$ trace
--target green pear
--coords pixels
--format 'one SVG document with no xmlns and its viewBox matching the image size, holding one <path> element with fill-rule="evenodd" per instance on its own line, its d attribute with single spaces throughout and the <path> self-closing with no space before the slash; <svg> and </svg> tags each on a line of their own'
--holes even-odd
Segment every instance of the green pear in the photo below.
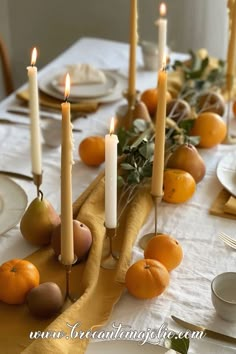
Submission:
<svg viewBox="0 0 236 354">
<path fill-rule="evenodd" d="M 190 173 L 193 177 L 195 179 L 196 183 L 200 182 L 203 178 L 205 174 L 206 170 L 205 163 L 195 147 L 191 144 L 184 144 L 182 145 L 181 145 L 174 151 L 170 157 L 167 162 L 167 168 L 171 168 L 180 169 Z"/>
<path fill-rule="evenodd" d="M 27 241 L 35 245 L 40 246 L 46 245 L 50 243 L 51 239 L 52 232 L 57 225 L 60 224 L 60 218 L 49 201 L 42 197 L 36 197 L 31 203 L 26 210 L 21 220 L 20 225 L 20 229 L 23 236 Z"/>
</svg>

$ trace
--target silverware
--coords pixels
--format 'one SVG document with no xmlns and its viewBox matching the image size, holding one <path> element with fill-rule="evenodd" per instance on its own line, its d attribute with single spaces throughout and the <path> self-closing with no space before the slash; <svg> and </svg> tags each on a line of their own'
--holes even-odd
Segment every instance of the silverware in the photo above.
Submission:
<svg viewBox="0 0 236 354">
<path fill-rule="evenodd" d="M 20 122 L 12 121 L 6 118 L 0 118 L 0 124 L 2 123 L 7 124 L 20 126 L 19 125 L 25 126 L 29 126 L 29 123 L 24 122 Z M 74 128 L 73 126 L 72 131 L 75 132 L 82 132 L 82 129 L 78 128 Z"/>
<path fill-rule="evenodd" d="M 24 122 L 20 121 L 22 122 L 13 121 L 7 118 L 0 118 L 0 124 L 4 124 L 15 125 L 29 126 L 29 123 L 22 121 Z"/>
<path fill-rule="evenodd" d="M 43 118 L 54 118 L 60 120 L 61 118 L 61 114 L 59 111 L 52 108 L 40 108 L 40 117 Z M 16 106 L 12 106 L 7 109 L 7 112 L 21 115 L 25 116 L 29 116 L 29 109 L 28 107 Z M 81 112 L 71 112 L 71 121 L 73 121 L 79 118 L 87 118 L 87 116 L 85 113 Z"/>
<path fill-rule="evenodd" d="M 192 331 L 202 331 L 204 335 L 208 337 L 230 343 L 236 344 L 236 338 L 217 332 L 210 330 L 204 327 L 192 324 L 188 322 L 184 321 L 180 319 L 175 316 L 171 316 L 173 320 L 179 324 L 183 327 Z"/>
<path fill-rule="evenodd" d="M 13 106 L 6 110 L 8 111 L 6 112 L 18 114 L 19 115 L 28 116 L 29 114 L 29 109 L 25 107 L 23 107 Z M 61 114 L 60 116 L 59 112 L 46 111 L 40 110 L 40 117 L 43 118 L 48 118 L 53 117 L 58 119 L 61 118 Z"/>
<path fill-rule="evenodd" d="M 231 248 L 236 249 L 236 239 L 235 239 L 232 237 L 226 234 L 227 233 L 220 232 L 219 234 L 219 238 L 226 244 L 231 247 Z"/>
<path fill-rule="evenodd" d="M 17 178 L 26 180 L 31 181 L 33 181 L 33 177 L 19 173 L 11 171 L 4 171 L 0 170 L 0 174 L 6 175 L 8 176 Z"/>
</svg>

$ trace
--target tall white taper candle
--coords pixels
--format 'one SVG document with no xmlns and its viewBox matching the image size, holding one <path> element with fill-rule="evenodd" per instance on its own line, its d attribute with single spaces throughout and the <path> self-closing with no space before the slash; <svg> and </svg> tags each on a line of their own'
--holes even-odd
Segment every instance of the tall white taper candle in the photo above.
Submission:
<svg viewBox="0 0 236 354">
<path fill-rule="evenodd" d="M 37 51 L 35 47 L 32 52 L 31 65 L 27 67 L 29 83 L 29 101 L 30 117 L 31 147 L 31 155 L 32 173 L 38 175 L 42 175 L 42 161 L 41 140 L 41 132 L 40 125 L 39 108 L 38 89 L 37 72 L 37 68 L 35 65 L 37 57 Z"/>
<path fill-rule="evenodd" d="M 158 65 L 159 71 L 162 67 L 163 61 L 166 51 L 167 35 L 167 19 L 163 17 L 166 15 L 166 7 L 165 3 L 161 3 L 160 8 L 160 15 L 161 17 L 157 20 L 156 24 L 157 24 L 159 28 L 158 35 Z"/>
<path fill-rule="evenodd" d="M 118 137 L 114 133 L 114 118 L 112 118 L 111 123 L 110 130 L 110 134 L 105 135 L 105 226 L 108 228 L 116 228 L 117 224 L 117 151 Z"/>
</svg>

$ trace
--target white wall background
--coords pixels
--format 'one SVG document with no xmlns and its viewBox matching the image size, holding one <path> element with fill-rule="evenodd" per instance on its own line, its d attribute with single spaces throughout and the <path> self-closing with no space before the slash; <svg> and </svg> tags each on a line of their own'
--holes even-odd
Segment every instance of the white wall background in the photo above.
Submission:
<svg viewBox="0 0 236 354">
<path fill-rule="evenodd" d="M 40 54 L 37 64 L 39 68 L 43 66 L 77 39 L 83 36 L 95 36 L 127 42 L 129 37 L 129 0 L 123 0 L 14 0 L 0 0 L 0 32 L 4 37 L 10 51 L 14 79 L 16 87 L 26 81 L 26 67 L 29 63 L 31 48 L 36 45 L 40 50 Z M 227 0 L 166 0 L 168 11 L 168 42 L 172 50 L 185 52 L 189 49 L 207 48 L 211 54 L 222 58 L 226 58 L 227 38 L 227 14 L 226 10 Z M 139 34 L 140 40 L 145 39 L 156 41 L 157 35 L 157 29 L 154 24 L 158 16 L 160 0 L 139 0 Z"/>
</svg>

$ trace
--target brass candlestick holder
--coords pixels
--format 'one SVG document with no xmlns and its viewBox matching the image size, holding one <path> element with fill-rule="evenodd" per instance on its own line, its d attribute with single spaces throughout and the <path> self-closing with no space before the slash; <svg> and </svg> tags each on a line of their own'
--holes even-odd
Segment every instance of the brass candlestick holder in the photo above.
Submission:
<svg viewBox="0 0 236 354">
<path fill-rule="evenodd" d="M 134 95 L 128 92 L 129 91 L 125 91 L 124 90 L 123 95 L 127 100 L 127 111 L 125 119 L 124 126 L 126 129 L 130 129 L 132 125 L 134 119 L 134 115 L 135 107 L 136 106 L 139 94 L 139 93 L 137 90 Z"/>
<path fill-rule="evenodd" d="M 139 241 L 139 245 L 143 250 L 145 249 L 147 244 L 151 238 L 152 238 L 158 234 L 157 229 L 158 211 L 158 205 L 161 203 L 163 195 L 159 196 L 156 196 L 152 195 L 152 197 L 154 205 L 155 210 L 154 215 L 154 224 L 155 226 L 154 233 L 149 233 L 143 236 Z"/>
<path fill-rule="evenodd" d="M 40 187 L 42 183 L 42 174 L 38 174 L 32 173 L 33 175 L 33 181 L 36 186 L 37 190 L 37 196 L 39 197 L 41 193 L 40 188 Z"/>
<path fill-rule="evenodd" d="M 71 305 L 72 303 L 76 302 L 78 298 L 76 296 L 72 296 L 71 291 L 71 276 L 72 266 L 76 263 L 78 259 L 77 256 L 75 256 L 72 264 L 67 265 L 62 263 L 61 258 L 61 254 L 58 258 L 60 263 L 64 266 L 65 272 L 65 279 L 66 277 L 65 286 L 64 306 L 64 310 L 65 309 Z"/>
<path fill-rule="evenodd" d="M 117 262 L 119 259 L 119 254 L 113 250 L 113 240 L 116 235 L 117 228 L 110 228 L 106 227 L 106 238 L 108 238 L 109 244 L 109 254 L 103 258 L 101 263 L 101 267 L 105 269 L 115 269 L 117 264 Z"/>
<path fill-rule="evenodd" d="M 227 92 L 228 96 L 227 103 L 227 109 L 226 120 L 227 132 L 226 137 L 223 142 L 223 144 L 236 144 L 236 136 L 232 136 L 230 133 L 230 125 L 231 109 L 232 93 L 233 89 L 234 79 L 233 75 L 228 75 L 226 79 L 227 83 Z"/>
<path fill-rule="evenodd" d="M 138 119 L 143 119 L 151 123 L 151 119 L 149 113 L 145 104 L 139 99 L 140 93 L 141 92 L 137 91 L 133 94 L 132 94 L 127 90 L 122 93 L 124 97 L 127 101 L 127 103 L 119 107 L 118 108 L 116 115 L 117 120 L 117 124 L 116 129 L 123 127 L 127 130 L 129 130 L 132 126 L 134 120 L 140 118 Z"/>
</svg>

